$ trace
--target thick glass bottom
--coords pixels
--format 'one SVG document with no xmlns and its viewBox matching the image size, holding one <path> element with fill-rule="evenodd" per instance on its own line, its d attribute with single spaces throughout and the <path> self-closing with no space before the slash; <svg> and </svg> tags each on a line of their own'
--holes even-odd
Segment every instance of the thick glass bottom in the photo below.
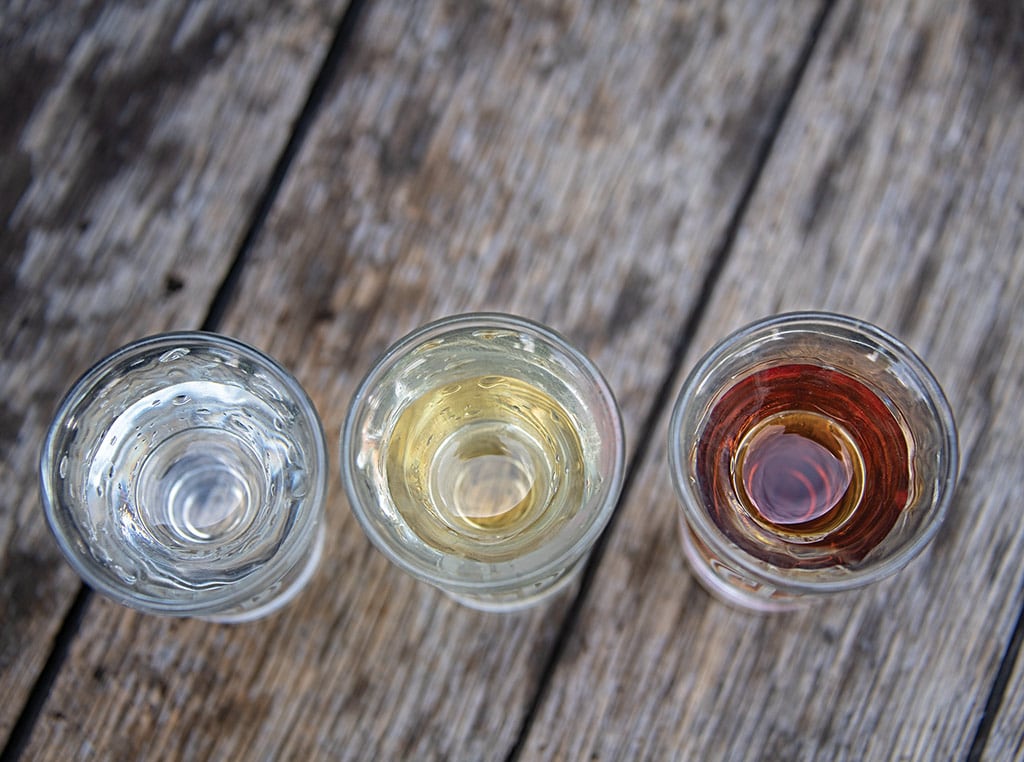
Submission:
<svg viewBox="0 0 1024 762">
<path fill-rule="evenodd" d="M 679 522 L 683 549 L 692 571 L 703 587 L 718 600 L 734 607 L 759 613 L 773 613 L 798 610 L 808 607 L 809 602 L 805 597 L 797 596 L 774 589 L 746 578 L 735 572 L 717 559 L 694 537 L 685 519 L 681 517 Z"/>
<path fill-rule="evenodd" d="M 585 555 L 584 557 L 562 572 L 547 579 L 529 586 L 509 592 L 475 595 L 454 593 L 448 590 L 444 591 L 449 597 L 461 604 L 474 609 L 490 612 L 511 612 L 527 608 L 549 600 L 565 589 L 577 579 L 586 559 Z"/>
<path fill-rule="evenodd" d="M 212 615 L 198 617 L 204 620 L 219 623 L 243 623 L 262 618 L 279 610 L 296 598 L 312 577 L 318 567 L 323 551 L 325 531 L 322 525 L 318 530 L 312 546 L 304 564 L 295 568 L 276 588 L 236 608 Z"/>
</svg>

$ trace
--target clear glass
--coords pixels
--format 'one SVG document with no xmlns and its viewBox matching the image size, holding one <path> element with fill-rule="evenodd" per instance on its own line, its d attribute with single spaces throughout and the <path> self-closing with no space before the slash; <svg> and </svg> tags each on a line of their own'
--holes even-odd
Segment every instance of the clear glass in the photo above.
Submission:
<svg viewBox="0 0 1024 762">
<path fill-rule="evenodd" d="M 50 426 L 41 457 L 42 498 L 48 523 L 68 561 L 90 586 L 118 602 L 146 612 L 223 621 L 245 621 L 266 615 L 290 601 L 311 577 L 321 553 L 323 504 L 328 462 L 322 426 L 313 405 L 296 380 L 270 357 L 233 339 L 202 332 L 180 332 L 149 337 L 119 349 L 86 372 L 67 393 Z"/>
<path fill-rule="evenodd" d="M 729 603 L 758 611 L 777 611 L 799 607 L 821 596 L 862 587 L 897 572 L 922 551 L 938 529 L 952 496 L 959 464 L 954 417 L 939 385 L 923 362 L 898 339 L 863 321 L 830 313 L 802 312 L 768 318 L 741 329 L 718 344 L 696 366 L 682 386 L 669 427 L 669 466 L 682 507 L 680 524 L 684 551 L 696 576 L 712 594 Z"/>
<path fill-rule="evenodd" d="M 473 608 L 508 611 L 534 603 L 566 585 L 609 519 L 623 484 L 624 432 L 613 394 L 595 366 L 557 334 L 534 322 L 503 314 L 469 314 L 446 318 L 421 328 L 395 344 L 372 368 L 355 395 L 341 435 L 341 474 L 354 514 L 373 543 L 397 566 Z"/>
</svg>

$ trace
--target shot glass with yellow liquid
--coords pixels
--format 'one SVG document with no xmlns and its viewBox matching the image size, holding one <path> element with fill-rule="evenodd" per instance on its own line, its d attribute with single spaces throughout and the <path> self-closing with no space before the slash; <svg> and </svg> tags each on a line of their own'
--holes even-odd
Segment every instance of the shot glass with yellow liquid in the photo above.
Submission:
<svg viewBox="0 0 1024 762">
<path fill-rule="evenodd" d="M 567 585 L 610 518 L 622 486 L 624 451 L 623 425 L 612 393 L 594 364 L 549 328 L 515 316 L 483 313 L 453 316 L 422 327 L 392 346 L 369 372 L 356 393 L 342 431 L 340 471 L 354 514 L 370 539 L 395 565 L 469 606 L 486 610 L 511 610 L 532 604 Z"/>
</svg>

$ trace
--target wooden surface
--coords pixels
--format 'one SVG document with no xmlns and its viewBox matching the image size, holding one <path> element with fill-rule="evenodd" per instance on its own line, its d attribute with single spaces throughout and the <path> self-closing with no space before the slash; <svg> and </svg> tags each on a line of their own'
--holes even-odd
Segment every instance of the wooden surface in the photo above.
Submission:
<svg viewBox="0 0 1024 762">
<path fill-rule="evenodd" d="M 58 553 L 42 519 L 35 471 L 43 434 L 60 396 L 84 368 L 124 342 L 162 329 L 200 327 L 221 281 L 229 270 L 328 46 L 343 3 L 307 3 L 276 11 L 276 3 L 234 3 L 228 12 L 215 3 L 84 3 L 47 2 L 0 10 L 0 91 L 5 110 L 0 122 L 0 216 L 5 224 L 0 242 L 0 391 L 0 697 L 0 734 L 6 739 L 53 647 L 55 636 L 80 584 Z"/>
<path fill-rule="evenodd" d="M 1024 10 L 1015 2 L 932 2 L 426 3 L 293 3 L 203 4 L 85 4 L 0 10 L 0 95 L 13 106 L 0 124 L 0 328 L 3 338 L 0 423 L 0 740 L 5 757 L 29 759 L 903 759 L 1024 758 L 1021 634 L 1024 605 L 1024 433 Z M 860 316 L 898 333 L 924 357 L 945 387 L 960 424 L 962 480 L 948 521 L 927 553 L 894 579 L 799 614 L 760 618 L 717 604 L 690 578 L 681 555 L 664 448 L 666 416 L 684 374 L 716 339 L 751 319 L 790 308 L 825 308 Z M 148 332 L 206 326 L 263 347 L 296 373 L 321 412 L 332 448 L 327 550 L 314 582 L 284 613 L 249 625 L 225 626 L 139 615 L 82 590 L 44 528 L 35 480 L 36 457 L 48 418 L 73 377 L 106 351 Z M 513 616 L 475 613 L 401 574 L 373 550 L 350 514 L 337 477 L 337 434 L 354 386 L 381 350 L 409 329 L 442 314 L 479 309 L 511 311 L 549 323 L 590 354 L 609 378 L 626 420 L 630 473 L 622 501 L 582 583 L 546 605 Z"/>
<path fill-rule="evenodd" d="M 710 602 L 693 582 L 684 583 L 671 513 L 660 509 L 671 489 L 665 468 L 665 409 L 635 493 L 627 498 L 620 522 L 534 724 L 525 756 L 624 758 L 636 756 L 724 759 L 961 759 L 969 752 L 992 682 L 1024 601 L 1020 411 L 1024 401 L 1024 350 L 1018 325 L 1024 306 L 1022 188 L 1010 169 L 1024 159 L 1024 132 L 1008 128 L 1024 120 L 1020 84 L 1010 78 L 1012 59 L 991 61 L 962 46 L 973 42 L 970 12 L 937 20 L 933 9 L 880 2 L 873 8 L 852 3 L 835 8 L 819 41 L 683 367 L 688 368 L 724 331 L 769 312 L 817 305 L 866 316 L 898 333 L 927 358 L 943 384 L 959 421 L 964 478 L 950 517 L 932 548 L 902 574 L 874 588 L 802 614 L 766 618 L 740 614 Z M 1018 756 L 1022 706 L 1006 704 L 997 724 L 1015 729 Z M 995 733 L 987 750 L 992 759 L 1011 759 L 1014 742 Z"/>
</svg>

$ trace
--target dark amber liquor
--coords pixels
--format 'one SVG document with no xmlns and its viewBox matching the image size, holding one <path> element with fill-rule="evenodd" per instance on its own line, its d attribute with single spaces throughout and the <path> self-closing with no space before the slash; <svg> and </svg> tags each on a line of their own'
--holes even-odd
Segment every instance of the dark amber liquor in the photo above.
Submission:
<svg viewBox="0 0 1024 762">
<path fill-rule="evenodd" d="M 743 378 L 725 392 L 712 409 L 696 448 L 696 470 L 699 487 L 719 528 L 749 554 L 783 568 L 817 568 L 858 563 L 890 533 L 909 501 L 911 485 L 909 440 L 896 414 L 864 382 L 833 369 L 802 363 L 770 367 Z"/>
</svg>

